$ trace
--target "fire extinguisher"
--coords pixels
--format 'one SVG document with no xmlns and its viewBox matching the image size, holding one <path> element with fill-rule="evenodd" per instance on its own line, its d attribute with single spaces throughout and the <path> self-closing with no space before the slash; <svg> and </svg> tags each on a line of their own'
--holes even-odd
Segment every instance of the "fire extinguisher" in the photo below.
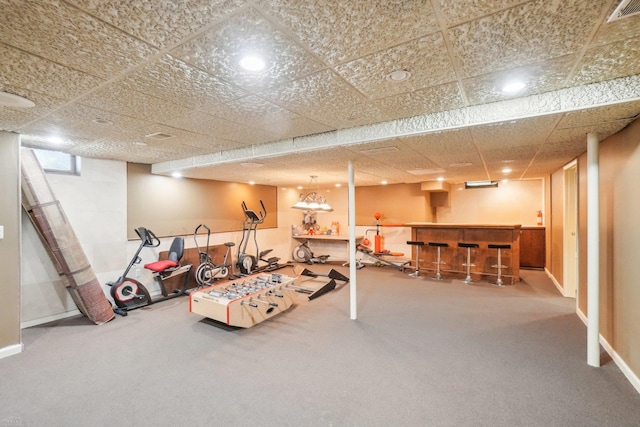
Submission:
<svg viewBox="0 0 640 427">
<path fill-rule="evenodd" d="M 537 226 L 541 226 L 543 225 L 542 220 L 542 211 L 538 210 L 540 211 L 537 211 Z"/>
</svg>

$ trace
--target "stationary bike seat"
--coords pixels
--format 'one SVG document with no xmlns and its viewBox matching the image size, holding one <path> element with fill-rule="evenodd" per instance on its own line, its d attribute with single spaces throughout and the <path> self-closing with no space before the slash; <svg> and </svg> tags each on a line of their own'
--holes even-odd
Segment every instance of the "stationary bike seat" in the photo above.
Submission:
<svg viewBox="0 0 640 427">
<path fill-rule="evenodd" d="M 148 269 L 157 273 L 159 273 L 169 268 L 171 268 L 179 266 L 179 265 L 180 264 L 175 261 L 167 259 L 168 260 L 163 260 L 145 264 L 144 268 Z"/>
</svg>

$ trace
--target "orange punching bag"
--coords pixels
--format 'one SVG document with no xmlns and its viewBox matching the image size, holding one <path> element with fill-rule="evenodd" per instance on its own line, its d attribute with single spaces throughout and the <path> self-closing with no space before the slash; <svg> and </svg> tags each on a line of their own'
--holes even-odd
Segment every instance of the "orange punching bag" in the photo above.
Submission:
<svg viewBox="0 0 640 427">
<path fill-rule="evenodd" d="M 382 237 L 379 232 L 380 223 L 379 222 L 381 215 L 381 214 L 377 212 L 373 215 L 376 220 L 376 232 L 374 250 L 375 253 L 381 253 L 382 251 Z"/>
</svg>

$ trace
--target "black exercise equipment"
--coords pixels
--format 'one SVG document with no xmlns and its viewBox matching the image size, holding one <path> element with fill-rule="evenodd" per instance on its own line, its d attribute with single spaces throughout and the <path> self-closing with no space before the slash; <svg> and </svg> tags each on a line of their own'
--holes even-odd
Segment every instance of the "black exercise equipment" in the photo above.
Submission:
<svg viewBox="0 0 640 427">
<path fill-rule="evenodd" d="M 334 269 L 330 269 L 330 271 L 326 274 L 316 273 L 312 271 L 305 268 L 300 274 L 301 275 L 311 277 L 327 277 L 331 279 L 338 280 L 346 282 L 349 282 L 350 279 L 346 276 Z"/>
<path fill-rule="evenodd" d="M 229 268 L 231 265 L 228 261 L 230 250 L 235 244 L 232 242 L 223 243 L 227 248 L 222 264 L 216 265 L 212 260 L 209 254 L 209 243 L 211 231 L 209 227 L 205 224 L 201 224 L 194 230 L 194 242 L 199 254 L 199 264 L 194 273 L 195 279 L 199 287 L 208 286 L 216 279 L 221 279 L 229 277 Z M 197 241 L 198 232 L 201 227 L 205 228 L 207 232 L 206 247 L 204 252 L 201 251 Z"/>
<path fill-rule="evenodd" d="M 295 247 L 292 254 L 294 261 L 299 262 L 304 262 L 309 264 L 318 263 L 325 263 L 329 257 L 329 255 L 324 255 L 316 256 L 311 250 L 309 246 L 309 240 L 306 240 L 305 242 Z"/>
<path fill-rule="evenodd" d="M 153 232 L 144 227 L 140 227 L 135 230 L 141 240 L 141 244 L 122 275 L 116 281 L 105 283 L 112 288 L 110 292 L 117 307 L 113 310 L 118 314 L 125 316 L 127 311 L 135 309 L 185 294 L 188 278 L 188 273 L 193 265 L 179 265 L 184 251 L 184 240 L 181 236 L 174 238 L 169 250 L 168 259 L 145 264 L 144 267 L 152 272 L 154 280 L 158 283 L 162 296 L 153 299 L 145 286 L 137 280 L 127 276 L 131 268 L 142 261 L 139 255 L 142 249 L 146 247 L 158 247 L 160 242 Z M 184 279 L 181 288 L 169 293 L 165 287 L 164 280 L 181 275 L 184 274 Z"/>
<path fill-rule="evenodd" d="M 267 211 L 262 200 L 260 200 L 261 209 L 258 214 L 253 210 L 249 209 L 244 201 L 241 205 L 245 215 L 245 219 L 243 222 L 242 238 L 238 248 L 237 265 L 241 274 L 246 275 L 253 274 L 259 272 L 275 270 L 284 267 L 277 262 L 281 259 L 277 257 L 264 258 L 273 250 L 269 249 L 260 252 L 257 241 L 257 227 L 265 221 L 267 215 Z M 246 253 L 248 242 L 253 234 L 254 243 L 256 250 L 256 256 Z M 259 261 L 266 263 L 266 265 L 258 266 Z"/>
</svg>

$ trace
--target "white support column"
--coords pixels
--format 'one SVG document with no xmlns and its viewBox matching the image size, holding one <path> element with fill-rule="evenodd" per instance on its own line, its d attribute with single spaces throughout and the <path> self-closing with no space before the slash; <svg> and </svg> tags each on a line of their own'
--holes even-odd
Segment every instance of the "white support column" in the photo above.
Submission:
<svg viewBox="0 0 640 427">
<path fill-rule="evenodd" d="M 349 234 L 349 261 L 350 271 L 349 275 L 350 293 L 350 318 L 354 321 L 357 317 L 356 303 L 357 297 L 356 291 L 357 285 L 357 277 L 356 273 L 357 269 L 356 260 L 356 246 L 355 215 L 355 194 L 354 171 L 352 160 L 349 160 L 348 165 L 348 177 L 349 181 L 348 190 L 348 212 Z"/>
<path fill-rule="evenodd" d="M 587 356 L 587 362 L 589 366 L 600 367 L 599 324 L 599 264 L 600 260 L 599 217 L 599 140 L 597 134 L 588 132 L 587 137 L 587 254 Z"/>
</svg>

